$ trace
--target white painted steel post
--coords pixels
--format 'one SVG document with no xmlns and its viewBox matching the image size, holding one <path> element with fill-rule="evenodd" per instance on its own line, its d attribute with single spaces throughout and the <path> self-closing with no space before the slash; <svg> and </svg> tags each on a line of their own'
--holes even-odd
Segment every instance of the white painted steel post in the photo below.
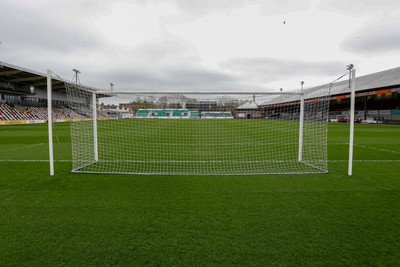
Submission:
<svg viewBox="0 0 400 267">
<path fill-rule="evenodd" d="M 97 119 L 97 100 L 96 93 L 94 92 L 93 91 L 92 96 L 93 122 L 93 128 L 94 152 L 94 160 L 97 161 L 98 161 L 98 138 Z"/>
<path fill-rule="evenodd" d="M 300 120 L 299 129 L 299 140 L 298 157 L 298 161 L 302 161 L 303 159 L 303 137 L 304 119 L 304 92 L 302 88 L 303 94 L 301 95 L 300 106 L 300 112 L 299 117 L 300 115 L 299 122 Z"/>
<path fill-rule="evenodd" d="M 351 176 L 352 174 L 353 162 L 353 158 L 354 138 L 354 124 L 355 114 L 354 116 L 355 110 L 355 85 L 356 70 L 352 68 L 351 72 L 351 76 L 350 87 L 351 91 L 350 112 L 350 130 L 349 151 L 349 158 L 348 171 L 348 175 Z"/>
<path fill-rule="evenodd" d="M 53 123 L 52 116 L 52 74 L 51 70 L 47 70 L 47 96 L 48 122 L 48 130 L 49 150 L 49 155 L 50 171 L 50 175 L 53 176 L 54 174 L 54 161 L 53 140 L 53 136 L 52 121 Z"/>
</svg>

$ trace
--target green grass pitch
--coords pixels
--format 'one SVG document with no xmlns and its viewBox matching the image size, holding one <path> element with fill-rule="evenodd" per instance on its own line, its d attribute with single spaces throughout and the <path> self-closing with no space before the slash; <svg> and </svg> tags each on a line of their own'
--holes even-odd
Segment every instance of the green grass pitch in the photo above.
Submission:
<svg viewBox="0 0 400 267">
<path fill-rule="evenodd" d="M 0 266 L 228 266 L 289 266 L 400 266 L 400 126 L 356 125 L 354 175 L 347 177 L 348 125 L 329 124 L 329 173 L 302 175 L 206 176 L 71 174 L 71 156 L 69 124 L 55 124 L 55 142 L 56 174 L 53 178 L 48 175 L 47 125 L 0 126 Z"/>
<path fill-rule="evenodd" d="M 98 120 L 98 140 L 99 146 L 98 161 L 93 163 L 94 156 L 93 133 L 93 121 L 86 121 L 76 122 L 71 126 L 77 150 L 73 170 L 79 172 L 100 173 L 113 172 L 125 173 L 178 174 L 240 174 L 291 173 L 317 173 L 326 172 L 325 155 L 326 123 L 308 122 L 304 124 L 304 137 L 303 162 L 298 162 L 298 147 L 299 123 L 295 121 L 281 120 L 237 120 L 211 119 L 205 120 L 193 119 L 189 120 L 183 119 L 137 119 L 133 120 Z"/>
</svg>

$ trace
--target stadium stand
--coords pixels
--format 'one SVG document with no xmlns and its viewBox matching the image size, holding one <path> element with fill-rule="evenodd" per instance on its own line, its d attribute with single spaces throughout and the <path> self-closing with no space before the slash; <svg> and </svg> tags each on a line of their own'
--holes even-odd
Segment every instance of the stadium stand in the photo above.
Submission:
<svg viewBox="0 0 400 267">
<path fill-rule="evenodd" d="M 27 69 L 0 61 L 0 125 L 24 123 L 41 123 L 47 121 L 47 76 L 46 74 Z M 52 81 L 52 100 L 53 98 L 52 118 L 56 121 L 64 121 L 71 118 L 85 118 L 85 115 L 72 110 L 68 109 L 69 103 L 66 94 L 65 81 L 53 76 Z"/>
<path fill-rule="evenodd" d="M 160 118 L 183 119 L 192 118 L 215 119 L 233 119 L 232 112 L 208 111 L 203 111 L 201 112 L 197 111 L 193 111 L 186 109 L 139 109 L 136 113 L 136 118 Z"/>
<path fill-rule="evenodd" d="M 136 118 L 169 118 L 173 119 L 188 118 L 193 118 L 198 117 L 198 112 L 196 111 L 190 111 L 187 109 L 138 109 L 136 113 Z"/>
<path fill-rule="evenodd" d="M 391 69 L 367 75 L 361 76 L 356 78 L 355 119 L 356 122 L 375 123 L 400 124 L 400 67 Z M 350 93 L 349 84 L 348 79 L 343 81 L 333 83 L 330 92 L 329 120 L 333 122 L 349 122 Z M 275 105 L 290 105 L 297 100 L 292 97 L 287 97 L 283 100 L 278 97 L 270 100 L 260 105 L 263 109 Z M 326 96 L 324 89 L 328 85 L 325 85 L 304 89 L 307 95 L 310 99 L 318 100 L 316 99 Z"/>
<path fill-rule="evenodd" d="M 40 121 L 47 120 L 46 95 L 46 74 L 27 69 L 0 61 L 0 121 L 36 120 Z M 362 76 L 356 78 L 356 122 L 400 124 L 400 67 Z M 220 116 L 216 114 L 202 112 L 216 112 L 218 101 L 205 100 L 199 102 L 193 107 L 186 106 L 186 109 L 138 109 L 134 117 L 139 118 L 215 118 L 220 117 L 229 118 L 233 115 Z M 350 95 L 349 91 L 348 80 L 333 83 L 330 92 L 330 107 L 329 120 L 339 122 L 348 122 L 349 116 Z M 67 110 L 68 103 L 66 95 L 65 82 L 53 76 L 52 82 L 53 98 L 53 112 L 55 120 L 63 120 L 73 117 L 86 118 L 91 111 L 73 110 Z M 289 105 L 296 101 L 289 96 L 284 99 L 275 98 L 263 103 L 258 103 L 254 107 L 245 104 L 235 110 L 231 110 L 235 118 L 266 118 L 266 112 L 269 106 L 278 105 Z M 323 97 L 325 85 L 305 89 L 309 97 L 315 99 Z M 124 107 L 133 109 L 134 103 L 126 103 Z M 104 115 L 111 117 L 108 113 Z M 152 108 L 157 108 L 156 104 Z"/>
<path fill-rule="evenodd" d="M 150 111 L 145 109 L 139 109 L 136 114 L 136 117 L 139 118 L 147 118 L 149 115 Z"/>
<path fill-rule="evenodd" d="M 4 103 L 0 103 L 0 120 L 5 121 L 27 120 L 31 121 L 36 120 L 47 120 L 47 108 L 43 107 L 30 107 L 12 106 Z M 71 118 L 70 111 L 63 107 L 53 108 L 53 118 L 56 120 L 63 120 Z"/>
<path fill-rule="evenodd" d="M 204 111 L 202 112 L 201 113 L 201 118 L 204 119 L 233 119 L 231 112 L 219 112 L 215 111 L 215 112 Z"/>
<path fill-rule="evenodd" d="M 190 114 L 190 118 L 199 118 L 199 112 L 197 111 L 191 111 Z"/>
</svg>

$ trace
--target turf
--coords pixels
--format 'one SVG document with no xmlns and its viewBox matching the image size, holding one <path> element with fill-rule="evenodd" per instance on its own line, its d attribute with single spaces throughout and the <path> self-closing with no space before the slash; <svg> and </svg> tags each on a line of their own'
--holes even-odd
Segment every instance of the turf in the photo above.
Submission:
<svg viewBox="0 0 400 267">
<path fill-rule="evenodd" d="M 81 172 L 109 172 L 167 174 L 242 174 L 291 173 L 317 173 L 326 172 L 326 152 L 324 148 L 326 137 L 326 123 L 314 122 L 304 122 L 303 160 L 298 162 L 298 147 L 299 123 L 292 120 L 235 120 L 213 119 L 206 120 L 192 119 L 163 119 L 138 119 L 134 120 L 98 120 L 98 159 L 94 164 L 93 125 L 92 121 L 84 121 L 76 122 L 71 125 L 72 133 L 72 139 L 75 149 L 73 170 Z"/>
<path fill-rule="evenodd" d="M 347 177 L 348 125 L 329 124 L 329 173 L 306 175 L 208 176 L 166 176 L 71 174 L 69 124 L 56 124 L 57 141 L 56 148 L 56 176 L 48 176 L 48 162 L 28 162 L 32 159 L 47 160 L 46 125 L 4 126 L 0 128 L 0 266 L 92 266 L 97 265 L 166 266 L 224 266 L 228 265 L 251 266 L 292 265 L 355 266 L 365 265 L 400 266 L 400 126 L 356 125 L 354 175 Z M 16 162 L 11 160 L 28 160 Z"/>
</svg>

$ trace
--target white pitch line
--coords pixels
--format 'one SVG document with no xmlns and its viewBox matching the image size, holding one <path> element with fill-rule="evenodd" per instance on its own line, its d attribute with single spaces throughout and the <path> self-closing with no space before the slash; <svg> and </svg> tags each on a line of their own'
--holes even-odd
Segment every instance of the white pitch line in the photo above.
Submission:
<svg viewBox="0 0 400 267">
<path fill-rule="evenodd" d="M 400 160 L 353 160 L 353 162 L 360 163 L 400 163 Z M 335 163 L 345 163 L 349 161 L 347 160 L 329 160 L 326 162 Z"/>
<path fill-rule="evenodd" d="M 173 162 L 178 163 L 202 163 L 202 161 L 131 161 L 123 160 L 119 161 L 115 160 L 116 161 L 101 161 L 104 162 L 113 162 L 134 163 L 169 163 Z M 354 162 L 359 163 L 400 163 L 400 160 L 354 160 Z M 37 163 L 44 162 L 49 162 L 49 160 L 4 160 L 0 159 L 1 164 L 2 163 L 11 162 L 9 163 L 16 162 L 33 162 L 31 163 L 39 162 Z M 319 162 L 338 163 L 345 163 L 349 161 L 347 160 L 328 160 L 326 161 L 321 161 Z M 253 163 L 259 163 L 276 162 L 281 162 L 282 163 L 287 161 L 254 161 Z M 55 162 L 72 162 L 72 160 L 55 160 Z M 220 162 L 221 163 L 225 162 L 225 163 L 230 161 L 212 161 L 212 163 Z M 294 162 L 298 162 L 296 161 L 291 161 Z M 208 160 L 207 163 L 209 163 Z"/>
<path fill-rule="evenodd" d="M 366 146 L 362 145 L 354 144 L 354 146 L 361 147 L 361 148 L 365 148 L 369 149 L 383 152 L 387 152 L 396 154 L 400 154 L 400 152 L 386 149 L 382 149 L 371 147 Z"/>
<path fill-rule="evenodd" d="M 353 145 L 355 146 L 368 149 L 384 152 L 387 152 L 396 154 L 400 154 L 400 152 L 399 151 L 395 151 L 386 149 L 382 149 L 373 147 L 367 146 L 356 144 Z M 349 145 L 349 143 L 333 143 L 330 145 Z"/>
<path fill-rule="evenodd" d="M 24 146 L 14 148 L 10 149 L 2 150 L 6 152 L 7 152 L 16 150 L 29 148 L 31 147 L 40 146 L 44 144 L 45 143 L 41 143 L 39 144 L 35 144 Z"/>
<path fill-rule="evenodd" d="M 37 162 L 41 163 L 39 162 L 49 162 L 49 160 L 35 160 L 31 159 L 25 160 L 8 160 L 0 159 L 0 162 L 4 163 L 5 162 L 11 162 L 9 163 L 18 162 L 33 162 L 33 163 Z M 72 160 L 53 160 L 56 162 L 72 162 Z"/>
</svg>

